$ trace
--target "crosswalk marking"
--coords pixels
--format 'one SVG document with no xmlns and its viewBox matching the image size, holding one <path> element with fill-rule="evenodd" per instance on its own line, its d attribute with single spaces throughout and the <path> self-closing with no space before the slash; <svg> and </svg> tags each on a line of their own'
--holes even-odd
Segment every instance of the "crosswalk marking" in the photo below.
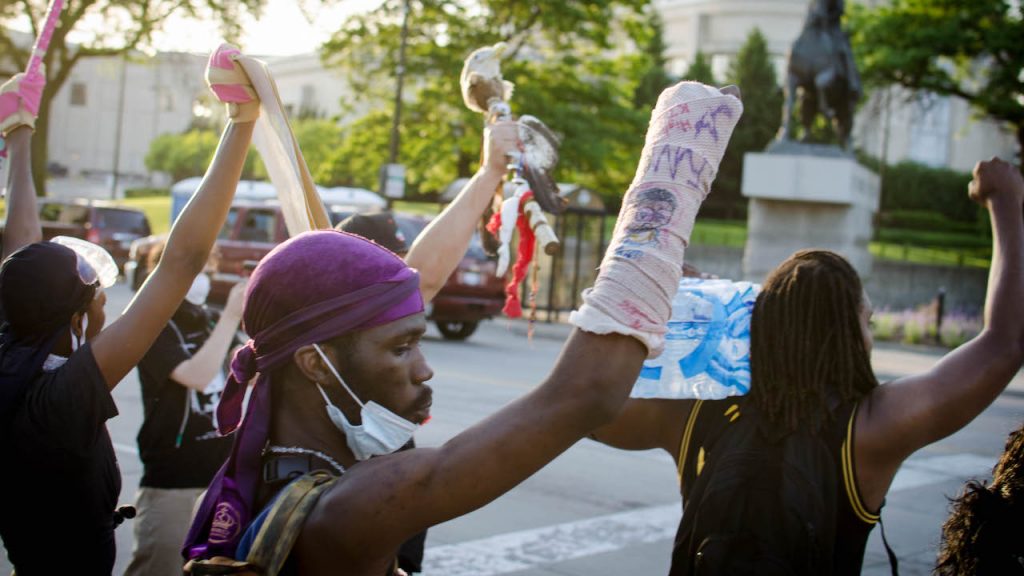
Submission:
<svg viewBox="0 0 1024 576">
<path fill-rule="evenodd" d="M 646 508 L 528 530 L 513 532 L 461 543 L 431 547 L 425 551 L 424 576 L 497 576 L 648 543 L 671 540 L 674 536 L 681 516 L 681 507 L 678 503 Z M 903 465 L 893 481 L 890 493 L 948 481 L 961 481 L 974 477 L 984 477 L 990 474 L 995 458 L 964 453 L 911 459 Z"/>
<path fill-rule="evenodd" d="M 662 541 L 673 537 L 681 515 L 681 505 L 671 504 L 604 516 L 531 530 L 503 534 L 488 538 L 457 544 L 428 548 L 424 560 L 424 574 L 428 576 L 493 576 L 510 573 L 535 567 L 616 550 L 640 544 Z"/>
</svg>

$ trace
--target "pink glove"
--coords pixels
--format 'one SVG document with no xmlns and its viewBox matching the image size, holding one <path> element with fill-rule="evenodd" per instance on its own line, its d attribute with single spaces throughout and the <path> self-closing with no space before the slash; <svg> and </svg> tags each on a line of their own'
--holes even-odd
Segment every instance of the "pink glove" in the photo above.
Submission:
<svg viewBox="0 0 1024 576">
<path fill-rule="evenodd" d="M 39 110 L 42 93 L 45 83 L 45 72 L 41 64 L 38 72 L 33 78 L 28 78 L 25 73 L 20 73 L 14 76 L 0 87 L 0 134 L 5 136 L 16 127 L 27 126 L 34 130 Z"/>
<path fill-rule="evenodd" d="M 206 80 L 211 90 L 218 99 L 227 105 L 228 114 L 232 122 L 248 122 L 255 121 L 259 115 L 260 101 L 248 76 L 237 61 L 244 57 L 236 47 L 226 43 L 221 45 L 211 54 L 206 71 Z"/>
</svg>

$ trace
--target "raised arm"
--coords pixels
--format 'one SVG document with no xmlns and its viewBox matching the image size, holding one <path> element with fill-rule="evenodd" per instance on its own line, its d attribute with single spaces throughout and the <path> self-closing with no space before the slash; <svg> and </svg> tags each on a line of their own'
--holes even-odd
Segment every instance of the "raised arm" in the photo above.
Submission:
<svg viewBox="0 0 1024 576">
<path fill-rule="evenodd" d="M 877 388 L 858 415 L 856 439 L 858 466 L 879 470 L 880 482 L 887 487 L 900 463 L 914 451 L 951 434 L 968 424 L 1000 394 L 1021 367 L 1024 356 L 1024 221 L 1021 214 L 1024 203 L 1024 183 L 1018 168 L 998 159 L 976 165 L 969 196 L 990 210 L 993 235 L 993 254 L 985 306 L 984 327 L 980 335 L 947 355 L 927 372 L 903 378 Z"/>
<path fill-rule="evenodd" d="M 3 259 L 24 246 L 42 240 L 42 235 L 35 189 L 31 173 L 31 142 L 32 130 L 27 126 L 19 126 L 7 134 L 6 139 L 10 163 L 7 183 L 6 208 L 6 222 L 3 234 Z"/>
<path fill-rule="evenodd" d="M 589 436 L 594 440 L 613 447 L 626 450 L 634 450 L 663 449 L 675 458 L 678 454 L 680 443 L 685 425 L 694 401 L 678 399 L 647 399 L 629 398 L 613 421 L 593 431 Z"/>
<path fill-rule="evenodd" d="M 175 367 L 170 375 L 171 379 L 188 388 L 202 392 L 223 368 L 224 362 L 241 320 L 246 286 L 247 282 L 239 282 L 231 289 L 223 312 L 207 340 L 192 357 Z"/>
<path fill-rule="evenodd" d="M 159 264 L 126 308 L 122 316 L 93 341 L 92 350 L 109 387 L 113 388 L 141 359 L 179 306 L 195 278 L 203 269 L 218 233 L 226 218 L 236 189 L 251 140 L 259 103 L 253 96 L 246 100 L 235 91 L 231 100 L 220 98 L 227 104 L 232 121 L 225 128 L 212 162 L 196 192 L 184 209 L 172 228 Z M 223 45 L 212 56 L 207 72 L 209 81 L 213 69 L 233 66 L 236 72 L 235 78 L 247 81 L 245 74 L 234 60 L 239 51 Z"/>
<path fill-rule="evenodd" d="M 42 91 L 45 84 L 45 72 L 40 68 L 36 74 L 30 78 L 24 73 L 17 74 L 0 86 L 0 132 L 5 140 L 10 164 L 7 186 L 7 213 L 3 241 L 3 258 L 29 244 L 43 240 L 39 221 L 35 187 L 31 172 L 31 135 L 34 129 Z"/>
<path fill-rule="evenodd" d="M 570 318 L 579 328 L 572 333 L 548 378 L 534 390 L 436 449 L 418 449 L 366 461 L 323 497 L 314 515 L 307 520 L 300 543 L 298 561 L 328 559 L 332 550 L 313 550 L 314 542 L 342 542 L 351 557 L 384 557 L 409 536 L 429 526 L 477 509 L 517 485 L 593 430 L 614 420 L 649 354 L 657 354 L 671 310 L 670 297 L 675 291 L 682 273 L 683 252 L 699 206 L 708 190 L 731 133 L 743 109 L 738 99 L 697 83 L 683 83 L 668 89 L 659 100 L 634 186 L 627 192 L 617 226 L 593 289 L 585 293 L 582 309 Z M 682 145 L 702 152 L 703 158 L 693 153 L 700 172 L 676 183 L 674 173 L 660 173 L 650 162 L 654 148 Z M 627 234 L 631 226 L 654 224 L 660 240 L 634 251 Z M 716 126 L 715 135 L 666 123 L 672 113 L 689 120 L 688 127 L 701 121 Z M 603 321 L 586 312 L 608 305 Z M 648 208 L 660 210 L 657 223 L 651 219 Z M 658 269 L 645 275 L 636 272 L 646 267 Z M 648 305 L 640 310 L 636 302 Z"/>
<path fill-rule="evenodd" d="M 418 269 L 421 275 L 421 292 L 425 302 L 429 302 L 438 293 L 464 256 L 481 215 L 489 205 L 507 170 L 507 153 L 516 150 L 518 143 L 518 132 L 515 122 L 502 122 L 489 127 L 485 132 L 484 161 L 480 169 L 446 209 L 426 227 L 413 244 L 405 260 L 409 266 Z"/>
</svg>

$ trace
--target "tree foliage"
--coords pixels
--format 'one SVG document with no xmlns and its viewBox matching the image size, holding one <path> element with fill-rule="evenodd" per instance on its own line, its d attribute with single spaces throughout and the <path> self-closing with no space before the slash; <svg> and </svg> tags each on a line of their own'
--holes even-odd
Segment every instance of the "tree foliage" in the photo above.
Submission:
<svg viewBox="0 0 1024 576">
<path fill-rule="evenodd" d="M 406 67 L 406 92 L 401 121 L 401 161 L 407 167 L 407 191 L 413 194 L 440 190 L 457 177 L 470 175 L 477 167 L 483 117 L 466 109 L 460 95 L 459 76 L 464 60 L 474 49 L 504 40 L 511 47 L 502 64 L 503 77 L 517 84 L 511 104 L 514 113 L 537 115 L 563 138 L 558 180 L 581 183 L 613 200 L 620 197 L 633 174 L 650 110 L 646 101 L 640 109 L 634 101 L 642 78 L 659 65 L 654 55 L 642 49 L 655 43 L 655 31 L 644 11 L 648 0 L 608 0 L 536 3 L 502 0 L 419 0 L 411 3 Z M 338 179 L 350 178 L 357 183 L 374 183 L 387 146 L 401 25 L 402 0 L 386 0 L 377 10 L 352 17 L 323 48 L 325 63 L 345 69 L 356 94 L 369 101 L 374 111 L 345 129 L 346 139 L 323 171 Z"/>
<path fill-rule="evenodd" d="M 1019 6 L 1009 0 L 893 0 L 873 8 L 856 4 L 850 7 L 849 22 L 860 71 L 866 84 L 873 86 L 901 85 L 907 88 L 963 98 L 979 113 L 1012 125 L 1024 150 L 1024 76 L 1020 72 L 1024 66 L 1024 25 Z"/>
<path fill-rule="evenodd" d="M 212 160 L 219 141 L 219 133 L 211 128 L 197 127 L 178 134 L 162 134 L 152 141 L 144 161 L 148 170 L 167 173 L 174 182 L 190 177 L 203 175 Z M 318 167 L 329 165 L 329 159 L 337 153 L 338 145 L 343 139 L 341 128 L 334 121 L 311 118 L 292 121 L 292 129 L 308 167 L 317 183 L 325 186 L 352 185 L 350 180 L 332 178 L 331 172 L 318 171 Z M 242 172 L 242 177 L 248 179 L 267 179 L 266 170 L 255 148 L 250 148 Z M 360 186 L 369 187 L 365 183 Z"/>
<path fill-rule="evenodd" d="M 743 96 L 744 112 L 733 134 L 714 185 L 714 193 L 708 198 L 709 209 L 720 216 L 733 217 L 743 215 L 739 209 L 746 204 L 741 192 L 744 155 L 748 152 L 758 152 L 764 150 L 774 137 L 780 125 L 783 95 L 778 83 L 775 69 L 769 54 L 766 39 L 759 29 L 754 28 L 730 65 L 728 82 L 739 87 Z"/>
<path fill-rule="evenodd" d="M 694 60 L 689 66 L 686 72 L 682 79 L 700 82 L 710 85 L 715 85 L 717 84 L 710 61 L 702 51 L 698 50 L 695 55 Z"/>
<path fill-rule="evenodd" d="M 47 80 L 42 96 L 39 115 L 32 144 L 32 170 L 37 192 L 45 194 L 45 168 L 47 161 L 49 111 L 52 100 L 68 78 L 77 63 L 86 58 L 124 55 L 133 50 L 148 48 L 153 35 L 173 12 L 194 17 L 211 17 L 222 21 L 225 37 L 229 39 L 237 37 L 239 30 L 238 18 L 244 11 L 257 14 L 266 0 L 68 0 L 52 36 L 48 51 L 44 58 Z M 45 0 L 4 0 L 0 5 L 0 76 L 5 78 L 25 69 L 31 49 L 31 42 L 19 41 L 14 30 L 17 25 L 29 24 L 33 37 L 42 25 L 49 2 Z"/>
<path fill-rule="evenodd" d="M 667 60 L 665 56 L 666 45 L 664 39 L 664 28 L 660 17 L 657 13 L 652 11 L 648 18 L 648 25 L 650 29 L 649 37 L 643 49 L 646 57 L 647 70 L 642 75 L 634 94 L 634 106 L 638 109 L 653 109 L 661 92 L 667 87 L 671 85 L 674 81 L 667 71 Z"/>
</svg>

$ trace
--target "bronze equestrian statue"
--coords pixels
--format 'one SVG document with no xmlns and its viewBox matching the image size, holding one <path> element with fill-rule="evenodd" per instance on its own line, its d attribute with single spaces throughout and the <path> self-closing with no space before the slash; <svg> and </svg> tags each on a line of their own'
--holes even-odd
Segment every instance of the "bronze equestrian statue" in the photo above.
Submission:
<svg viewBox="0 0 1024 576">
<path fill-rule="evenodd" d="M 782 124 L 777 139 L 781 141 L 790 140 L 792 131 L 791 120 L 794 101 L 799 88 L 801 95 L 801 122 L 804 128 L 803 140 L 807 141 L 816 116 L 820 112 L 829 120 L 842 147 L 848 151 L 855 105 L 863 93 L 848 37 L 840 26 L 845 7 L 845 0 L 812 0 L 802 32 L 792 46 L 787 65 L 787 77 Z"/>
</svg>

